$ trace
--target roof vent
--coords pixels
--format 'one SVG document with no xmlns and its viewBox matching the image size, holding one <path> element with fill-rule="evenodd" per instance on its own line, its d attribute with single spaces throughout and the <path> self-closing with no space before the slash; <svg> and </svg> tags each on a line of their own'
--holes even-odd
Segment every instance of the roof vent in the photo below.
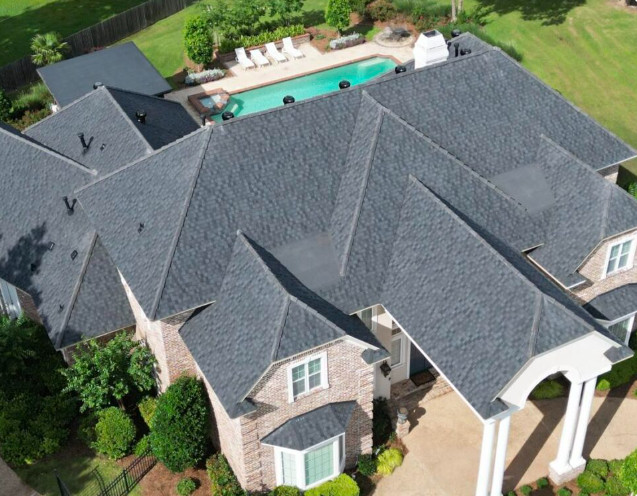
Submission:
<svg viewBox="0 0 637 496">
<path fill-rule="evenodd" d="M 458 42 L 454 42 L 453 44 L 455 51 L 455 57 L 458 57 L 459 53 L 459 47 L 460 43 Z"/>
<path fill-rule="evenodd" d="M 407 68 L 403 65 L 397 65 L 394 70 L 395 70 L 395 73 L 398 74 L 403 73 L 407 71 Z"/>
<path fill-rule="evenodd" d="M 142 124 L 145 124 L 147 114 L 146 113 L 144 110 L 138 110 L 135 115 L 138 122 Z"/>
<path fill-rule="evenodd" d="M 77 250 L 73 250 L 71 253 L 71 259 L 74 260 L 76 259 L 74 258 L 76 258 L 78 254 Z"/>
<path fill-rule="evenodd" d="M 452 38 L 456 38 L 456 37 L 460 36 L 461 32 L 461 30 L 457 29 L 453 29 L 451 32 L 451 34 Z"/>
<path fill-rule="evenodd" d="M 32 272 L 36 272 L 36 271 L 38 267 L 39 266 L 35 263 L 31 263 L 30 266 L 31 273 Z"/>
<path fill-rule="evenodd" d="M 139 223 L 138 229 L 138 233 L 141 233 L 144 229 L 144 223 Z"/>
<path fill-rule="evenodd" d="M 226 121 L 231 119 L 234 118 L 234 114 L 233 113 L 229 111 L 225 111 L 222 115 L 222 120 Z"/>
<path fill-rule="evenodd" d="M 90 138 L 88 142 L 86 142 L 85 138 L 84 133 L 78 133 L 78 136 L 81 142 L 82 147 L 84 152 L 88 151 L 92 142 L 94 138 L 92 137 Z"/>
<path fill-rule="evenodd" d="M 346 89 L 350 87 L 351 86 L 350 82 L 346 80 L 343 80 L 339 82 L 339 89 Z"/>
<path fill-rule="evenodd" d="M 94 82 L 93 87 L 93 89 L 98 89 L 98 88 L 103 86 L 103 83 L 101 82 Z"/>
<path fill-rule="evenodd" d="M 70 203 L 69 200 L 67 196 L 64 196 L 63 199 L 67 209 L 68 214 L 71 215 L 74 213 L 74 208 L 77 201 L 77 199 L 73 199 Z"/>
<path fill-rule="evenodd" d="M 64 308 L 64 304 L 59 304 L 59 309 L 61 312 Z"/>
<path fill-rule="evenodd" d="M 470 48 L 462 48 L 460 51 L 460 55 L 462 56 L 467 55 L 472 53 L 470 52 L 472 52 Z"/>
<path fill-rule="evenodd" d="M 52 251 L 54 249 L 55 245 L 55 243 L 54 242 L 50 242 L 48 248 L 49 251 Z"/>
<path fill-rule="evenodd" d="M 283 97 L 283 104 L 285 105 L 290 104 L 295 102 L 295 98 L 294 97 L 290 95 L 287 95 Z"/>
</svg>

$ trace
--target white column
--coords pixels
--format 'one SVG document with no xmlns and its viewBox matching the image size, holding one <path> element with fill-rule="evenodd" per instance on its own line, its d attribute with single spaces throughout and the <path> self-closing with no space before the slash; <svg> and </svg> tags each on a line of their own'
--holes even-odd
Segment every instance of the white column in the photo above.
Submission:
<svg viewBox="0 0 637 496">
<path fill-rule="evenodd" d="M 569 462 L 572 468 L 576 468 L 583 467 L 586 462 L 582 455 L 589 421 L 595 389 L 597 379 L 596 377 L 585 382 L 577 425 L 572 450 Z"/>
<path fill-rule="evenodd" d="M 506 455 L 511 419 L 510 415 L 500 420 L 499 425 L 497 443 L 493 474 L 491 491 L 490 496 L 502 496 L 502 490 L 505 467 Z"/>
<path fill-rule="evenodd" d="M 582 389 L 582 383 L 575 383 L 571 382 L 569 396 L 564 420 L 564 424 L 558 450 L 557 458 L 550 463 L 550 468 L 558 474 L 562 474 L 571 470 L 571 468 L 568 463 L 572 449 L 579 411 L 580 400 Z"/>
<path fill-rule="evenodd" d="M 480 461 L 476 491 L 476 496 L 488 496 L 489 492 L 489 486 L 491 471 L 491 466 L 494 443 L 495 427 L 495 420 L 489 419 L 485 421 L 483 432 L 483 436 L 481 448 Z"/>
</svg>

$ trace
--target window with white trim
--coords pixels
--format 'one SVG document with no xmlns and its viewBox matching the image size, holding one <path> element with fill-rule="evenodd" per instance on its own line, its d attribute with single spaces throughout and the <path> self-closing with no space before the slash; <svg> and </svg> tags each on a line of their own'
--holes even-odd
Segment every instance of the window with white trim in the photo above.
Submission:
<svg viewBox="0 0 637 496">
<path fill-rule="evenodd" d="M 629 345 L 630 337 L 632 332 L 635 315 L 629 317 L 609 325 L 608 330 L 614 335 L 620 339 L 625 345 Z"/>
<path fill-rule="evenodd" d="M 632 239 L 610 246 L 608 254 L 608 260 L 606 266 L 606 275 L 609 275 L 617 271 L 632 265 L 633 251 L 632 247 L 633 243 Z"/>
<path fill-rule="evenodd" d="M 327 353 L 322 354 L 309 357 L 301 362 L 296 362 L 289 366 L 288 371 L 288 379 L 289 401 L 292 402 L 300 396 L 317 389 L 328 387 L 327 378 Z"/>
<path fill-rule="evenodd" d="M 372 330 L 373 326 L 374 311 L 372 306 L 359 312 L 358 315 L 361 321 L 365 324 L 368 329 Z"/>
<path fill-rule="evenodd" d="M 285 448 L 275 447 L 275 465 L 277 481 L 277 485 L 290 485 L 305 490 L 318 485 L 325 481 L 335 477 L 344 469 L 345 457 L 345 434 L 340 435 L 303 451 L 298 451 Z"/>
<path fill-rule="evenodd" d="M 0 280 L 0 313 L 7 314 L 11 319 L 16 319 L 21 315 L 22 311 L 17 292 L 16 287 L 1 279 Z"/>
<path fill-rule="evenodd" d="M 394 367 L 401 365 L 403 360 L 403 339 L 401 334 L 397 336 L 393 337 L 391 344 L 391 366 Z"/>
</svg>

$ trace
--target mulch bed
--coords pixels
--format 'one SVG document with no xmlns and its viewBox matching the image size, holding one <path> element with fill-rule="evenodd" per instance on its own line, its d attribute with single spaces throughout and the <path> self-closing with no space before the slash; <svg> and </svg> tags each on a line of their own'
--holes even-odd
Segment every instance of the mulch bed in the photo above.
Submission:
<svg viewBox="0 0 637 496">
<path fill-rule="evenodd" d="M 208 496 L 211 494 L 210 481 L 205 469 L 203 468 L 188 469 L 182 473 L 174 473 L 169 470 L 162 464 L 158 462 L 152 470 L 146 474 L 139 484 L 143 496 L 175 496 L 177 483 L 184 477 L 190 477 L 196 480 L 199 486 L 193 494 L 195 496 Z"/>
</svg>

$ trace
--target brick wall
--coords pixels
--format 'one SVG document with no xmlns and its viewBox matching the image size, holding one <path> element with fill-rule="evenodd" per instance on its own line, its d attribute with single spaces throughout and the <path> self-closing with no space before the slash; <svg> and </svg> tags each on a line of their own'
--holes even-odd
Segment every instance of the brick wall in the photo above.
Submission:
<svg viewBox="0 0 637 496">
<path fill-rule="evenodd" d="M 614 273 L 604 278 L 604 274 L 606 266 L 609 247 L 614 244 L 631 238 L 637 242 L 637 228 L 627 233 L 606 240 L 598 246 L 586 260 L 579 269 L 579 273 L 592 282 L 573 288 L 573 294 L 583 303 L 590 301 L 597 296 L 624 285 L 631 283 L 637 283 L 637 266 L 633 265 L 627 268 Z"/>
<path fill-rule="evenodd" d="M 27 293 L 18 288 L 16 288 L 19 303 L 21 308 L 24 315 L 31 320 L 36 322 L 42 324 L 42 322 L 35 304 L 31 296 Z"/>
</svg>

